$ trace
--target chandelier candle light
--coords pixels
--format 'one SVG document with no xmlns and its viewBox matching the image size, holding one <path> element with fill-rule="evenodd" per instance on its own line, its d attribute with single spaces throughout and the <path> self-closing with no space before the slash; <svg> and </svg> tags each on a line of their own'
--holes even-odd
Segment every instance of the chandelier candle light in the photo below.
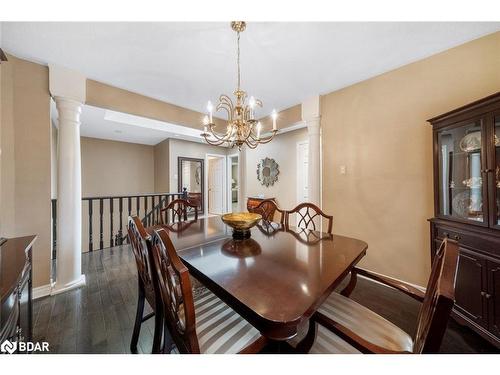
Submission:
<svg viewBox="0 0 500 375">
<path fill-rule="evenodd" d="M 213 145 L 221 145 L 226 144 L 231 147 L 237 146 L 241 150 L 242 145 L 246 144 L 249 148 L 254 149 L 260 144 L 268 143 L 272 140 L 278 131 L 276 125 L 277 113 L 274 109 L 271 114 L 273 127 L 270 135 L 265 137 L 261 137 L 262 125 L 259 121 L 255 119 L 255 109 L 257 106 L 262 107 L 262 102 L 251 95 L 247 102 L 247 93 L 240 88 L 240 33 L 244 31 L 246 27 L 246 23 L 242 21 L 232 21 L 231 27 L 237 34 L 237 88 L 234 92 L 236 99 L 235 105 L 230 97 L 224 94 L 219 97 L 219 102 L 215 108 L 216 112 L 223 109 L 227 114 L 227 125 L 225 133 L 217 133 L 213 118 L 214 105 L 209 101 L 207 105 L 207 110 L 208 114 L 203 118 L 204 131 L 202 135 L 207 143 Z"/>
</svg>

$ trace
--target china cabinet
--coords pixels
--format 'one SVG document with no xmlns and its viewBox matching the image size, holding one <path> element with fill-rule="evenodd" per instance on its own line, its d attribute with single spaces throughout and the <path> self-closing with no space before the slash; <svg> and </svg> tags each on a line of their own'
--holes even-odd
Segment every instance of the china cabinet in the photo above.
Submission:
<svg viewBox="0 0 500 375">
<path fill-rule="evenodd" d="M 453 315 L 458 322 L 468 326 L 500 348 L 500 93 L 488 97 L 429 120 L 433 127 L 434 161 L 434 201 L 435 217 L 431 219 L 431 258 L 443 239 L 449 237 L 459 241 L 460 251 L 456 290 L 456 300 Z"/>
</svg>

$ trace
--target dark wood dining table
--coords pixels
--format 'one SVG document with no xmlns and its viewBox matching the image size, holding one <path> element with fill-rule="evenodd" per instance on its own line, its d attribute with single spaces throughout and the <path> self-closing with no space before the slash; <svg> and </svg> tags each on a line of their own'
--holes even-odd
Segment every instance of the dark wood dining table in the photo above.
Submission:
<svg viewBox="0 0 500 375">
<path fill-rule="evenodd" d="M 161 225 L 145 228 L 150 235 L 156 229 L 163 228 L 168 232 L 179 255 L 193 276 L 258 329 L 269 340 L 282 341 L 294 337 L 297 333 L 299 324 L 310 317 L 366 253 L 368 245 L 360 240 L 347 237 L 291 228 L 287 231 L 273 223 L 271 227 L 262 223 L 251 229 L 251 237 L 245 240 L 232 240 L 232 229 L 226 226 L 218 216 L 169 225 Z"/>
</svg>

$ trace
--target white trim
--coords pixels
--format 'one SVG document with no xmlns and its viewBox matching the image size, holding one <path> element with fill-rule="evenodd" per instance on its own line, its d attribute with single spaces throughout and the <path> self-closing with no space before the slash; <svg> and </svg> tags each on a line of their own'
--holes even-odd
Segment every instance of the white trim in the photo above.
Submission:
<svg viewBox="0 0 500 375">
<path fill-rule="evenodd" d="M 426 292 L 426 288 L 422 286 L 407 282 L 407 281 L 402 280 L 389 276 L 372 271 L 367 270 L 362 268 L 360 268 L 376 275 L 389 278 L 393 280 L 407 284 L 417 289 L 418 289 L 424 293 Z M 383 283 L 372 279 L 368 277 L 358 274 L 356 275 L 358 276 L 373 282 L 384 286 L 388 288 L 394 289 L 394 288 Z"/>
<path fill-rule="evenodd" d="M 298 172 L 299 170 L 303 172 L 307 175 L 308 171 L 303 171 L 303 170 L 299 168 L 300 163 L 304 161 L 299 159 L 299 147 L 302 145 L 308 145 L 308 154 L 309 152 L 309 141 L 307 140 L 301 140 L 303 141 L 296 142 L 296 168 Z M 299 173 L 297 173 L 296 184 L 296 200 L 297 205 L 303 202 L 302 194 L 301 193 L 300 189 L 301 183 L 300 179 L 304 177 Z M 309 154 L 308 157 L 309 159 Z"/>
<path fill-rule="evenodd" d="M 289 132 L 304 128 L 308 127 L 307 126 L 305 121 L 299 121 L 290 126 L 284 128 L 278 129 L 277 135 L 283 134 Z M 266 137 L 272 134 L 270 133 L 272 132 L 267 132 L 263 134 L 262 133 L 261 137 Z"/>
<path fill-rule="evenodd" d="M 61 287 L 57 287 L 57 283 L 54 284 L 51 291 L 50 295 L 55 295 L 66 292 L 67 291 L 81 287 L 86 285 L 86 279 L 85 275 L 81 275 L 79 278 L 69 283 L 68 283 Z"/>
<path fill-rule="evenodd" d="M 222 200 L 223 204 L 222 208 L 223 212 L 227 212 L 226 205 L 227 207 L 227 199 L 226 197 L 227 189 L 223 189 L 226 185 L 227 187 L 227 155 L 222 154 L 206 153 L 205 158 L 206 172 L 204 178 L 204 192 L 205 196 L 204 205 L 204 212 L 209 215 L 208 206 L 209 197 L 208 194 L 208 185 L 209 165 L 208 161 L 209 157 L 213 157 L 220 158 L 224 159 L 224 164 L 226 168 L 223 168 L 223 186 L 222 190 L 223 194 Z"/>
<path fill-rule="evenodd" d="M 51 294 L 51 284 L 47 284 L 32 289 L 32 296 L 33 300 L 38 299 L 43 297 L 48 296 Z"/>
</svg>

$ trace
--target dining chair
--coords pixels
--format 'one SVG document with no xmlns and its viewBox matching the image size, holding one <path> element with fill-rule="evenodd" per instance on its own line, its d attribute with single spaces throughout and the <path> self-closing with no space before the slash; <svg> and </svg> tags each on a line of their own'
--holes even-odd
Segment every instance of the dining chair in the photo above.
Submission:
<svg viewBox="0 0 500 375">
<path fill-rule="evenodd" d="M 263 199 L 257 206 L 250 211 L 254 213 L 260 214 L 265 222 L 273 222 L 276 211 L 279 215 L 279 222 L 282 226 L 284 224 L 285 214 L 285 210 L 280 209 L 276 203 L 273 199 Z"/>
<path fill-rule="evenodd" d="M 131 353 L 137 353 L 137 344 L 142 323 L 153 317 L 155 318 L 155 325 L 152 352 L 157 354 L 160 350 L 163 321 L 162 323 L 161 303 L 158 296 L 158 292 L 154 285 L 153 262 L 148 240 L 149 236 L 146 232 L 141 220 L 136 216 L 128 217 L 128 236 L 136 262 L 138 277 L 138 297 L 136 315 L 130 347 Z M 144 316 L 145 300 L 150 306 L 153 312 Z"/>
<path fill-rule="evenodd" d="M 192 203 L 187 200 L 183 199 L 176 199 L 171 201 L 168 205 L 160 210 L 160 224 L 166 224 L 170 222 L 168 219 L 169 214 L 171 211 L 172 219 L 172 223 L 188 220 L 188 211 L 190 208 L 194 209 L 194 220 L 198 220 L 198 209 L 197 205 Z"/>
<path fill-rule="evenodd" d="M 340 293 L 333 292 L 312 317 L 309 322 L 309 328 L 304 339 L 298 338 L 292 339 L 290 343 L 300 352 L 323 353 L 438 353 L 446 329 L 448 320 L 454 303 L 455 285 L 458 261 L 458 244 L 452 240 L 445 239 L 436 253 L 433 262 L 431 272 L 425 293 L 418 289 L 401 281 L 356 268 L 351 273 L 351 279 L 349 285 Z M 355 285 L 358 274 L 398 290 L 422 303 L 418 317 L 416 331 L 413 337 L 398 327 L 374 312 L 356 302 L 348 297 Z"/>
<path fill-rule="evenodd" d="M 167 339 L 171 338 L 178 353 L 257 353 L 264 347 L 266 341 L 255 328 L 227 305 L 214 294 L 206 289 L 194 297 L 188 270 L 179 257 L 167 233 L 163 228 L 154 232 L 152 240 L 152 248 L 155 272 L 158 280 L 160 295 L 165 314 L 164 329 L 164 352 L 170 353 L 172 348 Z"/>
<path fill-rule="evenodd" d="M 328 221 L 328 228 L 327 233 L 332 234 L 333 216 L 325 214 L 319 207 L 312 203 L 305 202 L 298 205 L 293 209 L 285 212 L 285 226 L 287 230 L 290 228 L 290 216 L 296 213 L 297 217 L 296 227 L 299 227 L 316 231 L 321 231 L 317 227 L 317 221 L 323 218 Z"/>
</svg>

